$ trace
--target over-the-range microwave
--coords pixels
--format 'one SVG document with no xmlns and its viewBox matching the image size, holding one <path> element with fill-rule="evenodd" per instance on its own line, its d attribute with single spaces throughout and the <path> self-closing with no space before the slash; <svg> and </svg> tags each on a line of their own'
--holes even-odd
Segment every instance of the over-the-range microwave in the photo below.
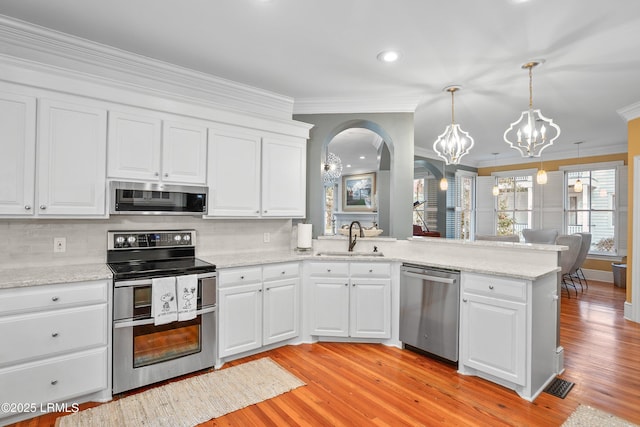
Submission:
<svg viewBox="0 0 640 427">
<path fill-rule="evenodd" d="M 206 213 L 207 193 L 207 187 L 153 183 L 113 181 L 110 184 L 110 214 L 144 215 L 202 215 Z"/>
</svg>

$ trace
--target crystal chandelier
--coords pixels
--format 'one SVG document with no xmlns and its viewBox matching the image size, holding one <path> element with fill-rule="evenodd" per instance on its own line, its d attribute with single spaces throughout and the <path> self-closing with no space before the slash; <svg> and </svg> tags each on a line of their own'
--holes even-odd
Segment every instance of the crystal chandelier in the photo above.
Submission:
<svg viewBox="0 0 640 427">
<path fill-rule="evenodd" d="M 461 129 L 459 125 L 455 123 L 454 108 L 454 93 L 462 88 L 460 86 L 453 85 L 442 89 L 451 93 L 451 109 L 452 123 L 446 127 L 445 131 L 438 138 L 433 145 L 434 150 L 438 156 L 445 160 L 445 164 L 459 164 L 462 157 L 467 154 L 474 144 L 473 138 L 466 132 Z"/>
<path fill-rule="evenodd" d="M 327 151 L 327 155 L 326 160 L 323 166 L 323 180 L 324 186 L 329 186 L 334 185 L 337 180 L 341 177 L 342 169 L 342 163 L 340 158 L 335 154 Z"/>
<path fill-rule="evenodd" d="M 529 109 L 523 112 L 518 120 L 510 125 L 504 134 L 504 139 L 512 148 L 516 149 L 521 153 L 522 157 L 539 157 L 544 149 L 553 144 L 560 134 L 560 128 L 550 119 L 543 116 L 539 109 L 533 109 L 532 94 L 532 69 L 536 66 L 544 62 L 544 60 L 538 60 L 525 63 L 521 68 L 529 70 Z"/>
</svg>

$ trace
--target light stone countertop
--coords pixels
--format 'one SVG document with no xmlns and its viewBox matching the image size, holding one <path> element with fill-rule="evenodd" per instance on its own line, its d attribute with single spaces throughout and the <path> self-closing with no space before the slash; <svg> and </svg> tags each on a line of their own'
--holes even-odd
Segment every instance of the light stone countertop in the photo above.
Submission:
<svg viewBox="0 0 640 427">
<path fill-rule="evenodd" d="M 112 280 L 112 272 L 105 263 L 98 263 L 96 264 L 85 264 L 54 266 L 26 266 L 18 268 L 4 268 L 0 269 L 0 289 L 7 288 L 23 287 L 62 283 L 67 283 L 98 280 Z"/>
<path fill-rule="evenodd" d="M 198 258 L 216 265 L 218 269 L 287 262 L 311 260 L 322 262 L 340 261 L 391 262 L 404 262 L 476 273 L 509 277 L 527 280 L 535 280 L 549 274 L 560 271 L 559 267 L 540 266 L 534 263 L 520 262 L 488 262 L 487 257 L 469 256 L 457 257 L 420 254 L 413 245 L 429 244 L 430 240 L 442 245 L 484 246 L 498 248 L 520 248 L 538 251 L 563 251 L 566 247 L 550 245 L 535 245 L 519 243 L 485 241 L 481 242 L 466 242 L 443 239 L 417 238 L 402 241 L 394 239 L 374 239 L 367 241 L 378 244 L 389 243 L 381 249 L 385 256 L 347 256 L 341 255 L 317 256 L 318 249 L 306 252 L 296 250 L 249 252 L 241 252 L 230 254 L 197 254 Z M 112 279 L 112 273 L 106 264 L 79 264 L 60 266 L 25 266 L 18 268 L 0 268 L 0 289 L 97 280 Z"/>
</svg>

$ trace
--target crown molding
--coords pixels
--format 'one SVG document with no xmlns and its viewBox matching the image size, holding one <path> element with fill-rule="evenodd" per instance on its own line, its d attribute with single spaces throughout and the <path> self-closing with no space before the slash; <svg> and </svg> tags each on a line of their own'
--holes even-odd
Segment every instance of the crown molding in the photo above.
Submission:
<svg viewBox="0 0 640 427">
<path fill-rule="evenodd" d="M 139 55 L 1 15 L 0 16 L 0 53 L 33 62 L 68 70 L 81 75 L 91 75 L 112 82 L 120 82 L 160 93 L 164 93 L 169 97 L 176 95 L 185 97 L 202 99 L 219 108 L 224 108 L 278 118 L 291 119 L 293 112 L 293 98 L 288 97 L 161 61 Z"/>
<path fill-rule="evenodd" d="M 622 108 L 618 110 L 617 109 L 617 113 L 624 118 L 627 122 L 635 119 L 640 117 L 640 102 L 638 102 Z"/>
<path fill-rule="evenodd" d="M 354 99 L 355 98 L 301 98 L 295 99 L 293 110 L 294 114 L 339 114 L 362 113 L 397 113 L 415 112 L 421 96 L 415 96 L 383 97 L 374 97 Z"/>
</svg>

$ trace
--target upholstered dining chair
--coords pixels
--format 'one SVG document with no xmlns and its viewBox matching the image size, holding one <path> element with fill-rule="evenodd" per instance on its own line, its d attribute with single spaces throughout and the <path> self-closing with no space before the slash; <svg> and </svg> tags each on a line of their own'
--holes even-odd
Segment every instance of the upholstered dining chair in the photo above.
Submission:
<svg viewBox="0 0 640 427">
<path fill-rule="evenodd" d="M 570 297 L 570 292 L 568 286 L 572 286 L 574 288 L 577 298 L 577 289 L 571 277 L 570 272 L 575 264 L 581 248 L 582 236 L 578 234 L 574 234 L 570 235 L 559 235 L 556 239 L 555 244 L 569 247 L 568 250 L 560 252 L 560 257 L 559 264 L 560 262 L 562 284 L 567 293 L 569 299 Z"/>
<path fill-rule="evenodd" d="M 581 268 L 585 261 L 589 251 L 591 245 L 592 237 L 592 233 L 575 233 L 582 236 L 581 247 L 574 265 L 569 273 L 572 278 L 576 278 L 581 287 L 581 290 L 588 289 L 588 283 L 584 273 Z"/>
<path fill-rule="evenodd" d="M 520 240 L 519 236 L 515 234 L 502 235 L 475 234 L 475 240 L 480 241 L 480 240 L 489 241 L 514 242 L 519 242 Z"/>
<path fill-rule="evenodd" d="M 526 243 L 551 244 L 555 244 L 556 239 L 558 236 L 558 231 L 554 229 L 523 229 L 522 232 L 525 242 Z"/>
</svg>

